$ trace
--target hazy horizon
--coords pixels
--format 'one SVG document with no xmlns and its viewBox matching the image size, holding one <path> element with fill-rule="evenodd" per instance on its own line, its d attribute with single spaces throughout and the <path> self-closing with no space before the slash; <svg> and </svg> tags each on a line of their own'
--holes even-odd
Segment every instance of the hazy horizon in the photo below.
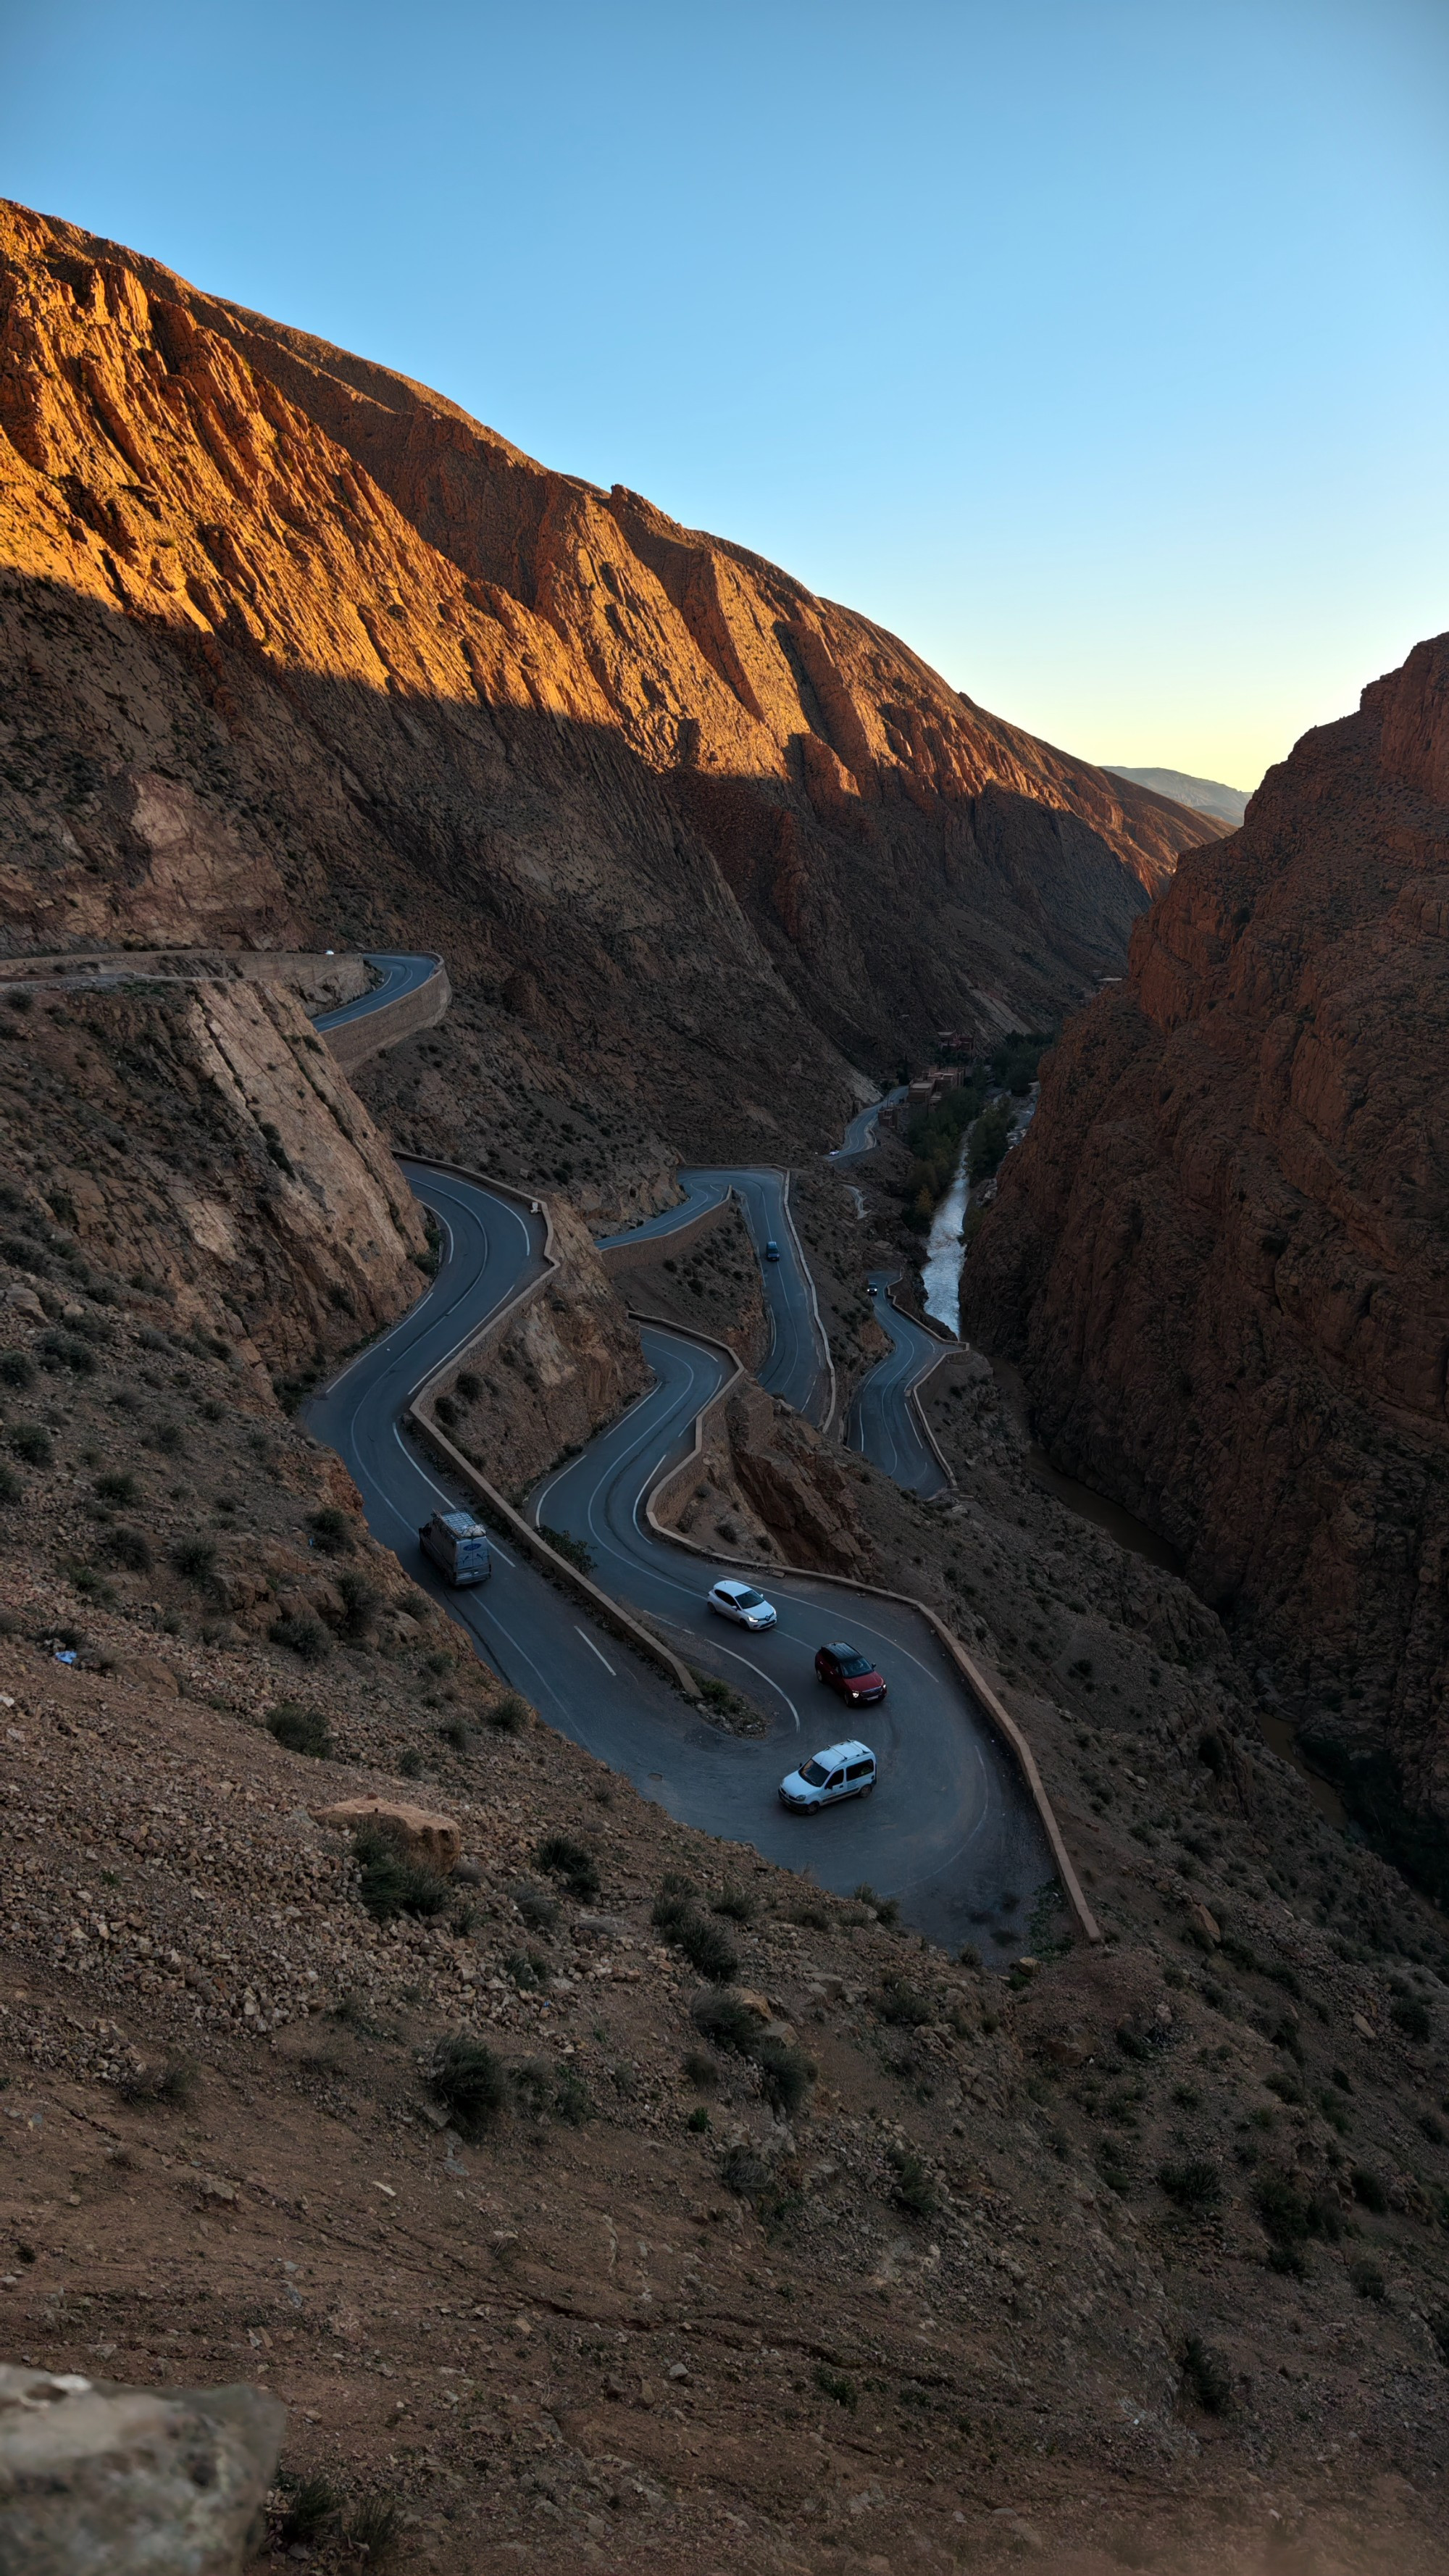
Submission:
<svg viewBox="0 0 1449 2576">
<path fill-rule="evenodd" d="M 409 15 L 405 52 L 376 0 L 230 12 L 168 0 L 55 0 L 11 12 L 0 139 L 3 192 L 161 259 L 204 287 L 418 377 L 554 468 L 639 489 L 678 519 L 741 543 L 892 629 L 977 701 L 1082 756 L 1251 788 L 1307 727 L 1349 711 L 1363 686 L 1449 621 L 1449 546 L 1437 500 L 1445 469 L 1447 161 L 1441 131 L 1449 20 L 1421 0 L 1232 0 L 1205 14 L 1158 0 L 1028 0 L 1006 16 L 981 0 L 904 0 L 893 10 L 803 0 L 680 16 L 644 0 L 607 12 L 564 0 L 530 14 L 426 0 Z"/>
</svg>

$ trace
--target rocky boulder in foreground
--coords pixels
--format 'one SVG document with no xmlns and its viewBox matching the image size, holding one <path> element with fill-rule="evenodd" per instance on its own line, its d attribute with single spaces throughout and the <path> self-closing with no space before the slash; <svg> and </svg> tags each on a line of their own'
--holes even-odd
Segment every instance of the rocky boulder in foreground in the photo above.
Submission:
<svg viewBox="0 0 1449 2576">
<path fill-rule="evenodd" d="M 0 2566 L 31 2576 L 208 2576 L 235 2576 L 260 2534 L 264 2499 L 276 2473 L 285 2409 L 265 2392 L 246 2386 L 191 2392 L 115 2387 L 69 2375 L 0 2365 Z"/>
</svg>

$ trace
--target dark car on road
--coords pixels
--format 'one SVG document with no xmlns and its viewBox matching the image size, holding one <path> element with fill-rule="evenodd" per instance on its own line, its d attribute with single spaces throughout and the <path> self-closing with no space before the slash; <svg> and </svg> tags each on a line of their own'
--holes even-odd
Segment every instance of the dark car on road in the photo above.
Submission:
<svg viewBox="0 0 1449 2576">
<path fill-rule="evenodd" d="M 815 1665 L 817 1677 L 831 1687 L 848 1703 L 856 1706 L 874 1704 L 886 1696 L 887 1686 L 883 1677 L 860 1651 L 848 1642 L 838 1641 L 823 1646 L 816 1652 Z"/>
</svg>

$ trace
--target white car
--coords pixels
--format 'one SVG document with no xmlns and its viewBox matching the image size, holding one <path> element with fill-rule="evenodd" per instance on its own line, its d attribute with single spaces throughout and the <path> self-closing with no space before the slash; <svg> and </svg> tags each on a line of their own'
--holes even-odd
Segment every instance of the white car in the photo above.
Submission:
<svg viewBox="0 0 1449 2576">
<path fill-rule="evenodd" d="M 720 1579 L 708 1593 L 708 1605 L 719 1614 L 752 1631 L 768 1630 L 776 1624 L 777 1611 L 758 1591 L 748 1584 L 734 1579 Z"/>
<path fill-rule="evenodd" d="M 877 1776 L 877 1762 L 873 1751 L 861 1741 L 851 1740 L 823 1749 L 780 1783 L 778 1795 L 782 1804 L 797 1811 L 814 1812 L 831 1802 L 873 1794 Z"/>
</svg>

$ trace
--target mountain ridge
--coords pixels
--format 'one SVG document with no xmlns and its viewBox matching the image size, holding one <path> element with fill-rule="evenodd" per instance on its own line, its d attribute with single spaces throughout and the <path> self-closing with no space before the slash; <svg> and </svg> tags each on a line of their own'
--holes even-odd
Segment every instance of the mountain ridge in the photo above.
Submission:
<svg viewBox="0 0 1449 2576">
<path fill-rule="evenodd" d="M 402 923 L 448 952 L 464 1010 L 476 1009 L 502 1081 L 548 1058 L 545 1030 L 698 1153 L 758 1111 L 818 1145 L 842 1122 L 846 1058 L 879 1075 L 950 1028 L 974 1041 L 1010 1024 L 1045 1024 L 1115 971 L 1146 895 L 1208 826 L 978 711 L 895 638 L 743 550 L 680 528 L 638 495 L 556 475 L 425 387 L 195 290 L 156 263 L 13 205 L 0 213 L 0 419 L 15 459 L 3 498 L 12 585 L 3 663 L 45 775 L 12 777 L 0 914 L 16 942 L 127 935 L 380 943 Z M 112 678 L 79 710 L 61 684 L 79 615 L 91 633 L 82 661 Z M 692 1031 L 708 1064 L 681 1070 L 678 1038 Z M 69 804 L 55 778 L 91 781 Z"/>
<path fill-rule="evenodd" d="M 1129 979 L 1078 1016 L 1045 1066 L 1040 1106 L 1024 1145 L 1010 1158 L 964 1275 L 964 1327 L 1021 1361 L 1042 1433 L 1058 1460 L 1146 1517 L 1180 1548 L 1191 1580 L 1271 1662 L 1314 1757 L 1344 1783 L 1363 1815 L 1431 1885 L 1449 1887 L 1449 1617 L 1442 1570 L 1449 1561 L 1449 1153 L 1449 636 L 1418 644 L 1401 669 L 1366 687 L 1356 714 L 1308 733 L 1259 788 L 1243 831 L 1194 855 L 1133 933 Z"/>
<path fill-rule="evenodd" d="M 1231 830 L 1241 825 L 1253 793 L 1170 768 L 1134 767 L 1118 763 L 1102 763 L 1102 767 L 1112 775 L 1123 778 L 1206 815 Z"/>
</svg>

